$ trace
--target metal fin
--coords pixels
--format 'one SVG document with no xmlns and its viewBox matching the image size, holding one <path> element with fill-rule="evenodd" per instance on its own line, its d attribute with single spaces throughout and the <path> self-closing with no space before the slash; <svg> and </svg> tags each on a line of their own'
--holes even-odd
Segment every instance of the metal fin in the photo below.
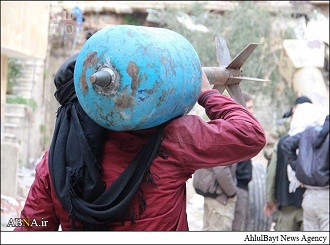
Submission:
<svg viewBox="0 0 330 245">
<path fill-rule="evenodd" d="M 253 52 L 258 45 L 257 43 L 251 43 L 239 54 L 233 59 L 227 67 L 228 68 L 236 69 L 240 69 L 243 65 L 252 52 Z"/>
<path fill-rule="evenodd" d="M 219 65 L 226 66 L 230 63 L 231 59 L 228 47 L 227 46 L 226 42 L 224 38 L 218 35 L 215 39 L 216 47 L 216 51 L 217 61 Z"/>
<path fill-rule="evenodd" d="M 244 107 L 247 108 L 246 105 L 246 103 L 243 97 L 241 89 L 238 83 L 236 84 L 231 84 L 226 86 L 226 88 L 229 94 L 233 99 Z"/>
</svg>

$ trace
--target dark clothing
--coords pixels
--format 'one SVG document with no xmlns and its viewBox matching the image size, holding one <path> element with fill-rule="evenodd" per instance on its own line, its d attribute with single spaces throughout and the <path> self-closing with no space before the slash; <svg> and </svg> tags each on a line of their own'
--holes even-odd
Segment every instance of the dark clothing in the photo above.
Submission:
<svg viewBox="0 0 330 245">
<path fill-rule="evenodd" d="M 249 183 L 252 179 L 252 163 L 251 159 L 237 163 L 236 174 L 237 183 L 237 187 L 242 189 L 248 191 L 248 185 Z"/>
<path fill-rule="evenodd" d="M 288 206 L 293 205 L 291 206 L 301 207 L 302 200 L 305 189 L 300 187 L 297 188 L 295 192 L 291 193 L 289 191 L 289 183 L 287 171 L 287 164 L 285 160 L 283 152 L 281 147 L 283 142 L 288 136 L 289 135 L 286 135 L 281 137 L 278 143 L 277 148 L 277 160 L 275 180 L 276 185 L 275 188 L 275 194 L 276 202 L 278 203 L 279 207 L 284 206 Z"/>
<path fill-rule="evenodd" d="M 321 130 L 318 135 L 315 141 L 312 145 L 313 145 L 314 148 L 319 148 L 323 142 L 323 141 L 327 139 L 329 140 L 329 115 L 327 115 L 325 119 L 324 123 Z"/>
<path fill-rule="evenodd" d="M 283 141 L 282 148 L 287 161 L 295 172 L 296 178 L 302 183 L 303 183 L 306 190 L 303 196 L 302 206 L 303 210 L 303 215 L 304 231 L 329 231 L 329 117 L 328 115 L 322 127 L 316 126 L 308 127 L 302 132 L 287 138 Z M 298 155 L 297 157 L 297 149 L 299 148 Z"/>
<path fill-rule="evenodd" d="M 252 163 L 251 159 L 243 161 L 237 163 L 236 172 L 236 178 L 237 182 L 236 186 L 237 192 L 237 199 L 235 207 L 235 211 L 234 218 L 232 226 L 233 231 L 246 231 L 247 222 L 250 216 L 250 205 L 248 187 L 249 182 L 252 180 Z"/>
<path fill-rule="evenodd" d="M 329 117 L 328 115 L 325 121 L 323 127 L 316 126 L 307 128 L 302 132 L 290 137 L 286 138 L 283 142 L 282 148 L 288 163 L 296 172 L 296 176 L 299 181 L 306 185 L 322 187 L 329 186 Z M 297 149 L 299 149 L 299 153 L 297 156 Z"/>
</svg>

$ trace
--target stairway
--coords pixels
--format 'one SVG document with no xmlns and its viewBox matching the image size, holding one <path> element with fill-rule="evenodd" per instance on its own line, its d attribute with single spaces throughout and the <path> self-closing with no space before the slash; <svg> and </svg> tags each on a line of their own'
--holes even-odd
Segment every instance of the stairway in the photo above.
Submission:
<svg viewBox="0 0 330 245">
<path fill-rule="evenodd" d="M 37 60 L 33 59 L 31 60 L 24 59 L 20 60 L 17 60 L 17 64 L 21 67 L 21 74 L 19 78 L 17 78 L 17 83 L 13 86 L 11 95 L 7 95 L 7 99 L 11 99 L 12 103 L 6 103 L 4 109 L 3 125 L 1 125 L 1 141 L 4 143 L 15 143 L 19 145 L 19 161 L 24 165 L 28 163 L 29 153 L 28 143 L 30 139 L 31 128 L 34 116 L 32 107 L 28 103 L 22 104 L 22 100 L 26 100 L 27 102 L 32 99 L 35 92 L 34 86 L 40 86 L 40 78 L 43 74 L 43 69 L 44 65 L 42 60 Z"/>
<path fill-rule="evenodd" d="M 20 143 L 21 141 L 22 136 L 23 132 L 22 132 L 27 121 L 27 105 L 19 104 L 10 104 L 6 103 L 5 105 L 4 122 L 4 129 L 3 140 L 4 142 L 13 143 Z"/>
<path fill-rule="evenodd" d="M 17 83 L 13 88 L 13 90 L 12 95 L 22 97 L 26 99 L 30 99 L 32 98 L 32 94 L 34 87 L 37 83 L 37 80 L 40 72 L 39 70 L 41 66 L 43 68 L 44 65 L 42 60 L 37 60 L 33 59 L 31 60 L 19 60 L 18 59 L 17 64 L 21 66 L 21 74 L 19 78 L 17 78 Z"/>
</svg>

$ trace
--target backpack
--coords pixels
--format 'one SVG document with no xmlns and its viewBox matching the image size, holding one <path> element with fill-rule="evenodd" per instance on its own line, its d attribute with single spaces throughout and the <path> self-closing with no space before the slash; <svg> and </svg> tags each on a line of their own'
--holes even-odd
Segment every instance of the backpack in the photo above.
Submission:
<svg viewBox="0 0 330 245">
<path fill-rule="evenodd" d="M 193 178 L 193 186 L 197 194 L 201 195 L 205 197 L 216 197 L 217 195 L 216 191 L 218 187 L 218 183 L 216 180 L 214 172 L 212 168 L 208 168 L 210 169 L 199 169 L 195 171 Z"/>
<path fill-rule="evenodd" d="M 298 159 L 296 169 L 296 176 L 298 180 L 307 185 L 313 186 L 317 186 L 321 187 L 329 185 L 329 133 L 324 135 L 324 139 L 318 143 L 320 144 L 316 147 L 312 145 L 307 145 L 310 147 L 305 147 L 299 150 Z M 313 128 L 309 128 L 302 134 L 307 134 L 300 141 L 304 143 L 303 140 L 307 142 L 309 140 L 319 132 Z M 301 145 L 306 146 L 305 144 L 299 144 L 299 148 L 301 148 Z"/>
</svg>

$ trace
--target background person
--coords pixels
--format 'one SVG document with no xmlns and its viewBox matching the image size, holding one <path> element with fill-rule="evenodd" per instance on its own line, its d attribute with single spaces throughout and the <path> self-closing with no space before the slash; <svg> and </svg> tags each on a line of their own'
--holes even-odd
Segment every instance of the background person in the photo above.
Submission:
<svg viewBox="0 0 330 245">
<path fill-rule="evenodd" d="M 235 174 L 236 168 L 236 164 L 233 164 L 229 166 L 220 166 L 212 168 L 214 175 L 214 181 L 217 182 L 216 194 L 212 197 L 204 197 L 203 229 L 203 231 L 232 231 L 232 227 L 234 218 L 235 208 L 237 198 L 236 193 L 236 179 Z"/>
<path fill-rule="evenodd" d="M 296 186 L 303 186 L 306 190 L 303 196 L 302 204 L 303 212 L 304 231 L 329 231 L 329 115 L 327 115 L 322 126 L 318 125 L 320 124 L 319 115 L 316 114 L 318 108 L 313 108 L 312 115 L 307 109 L 303 109 L 301 115 L 309 117 L 304 120 L 302 120 L 306 127 L 306 129 L 300 124 L 298 128 L 293 132 L 291 136 L 286 138 L 283 143 L 282 147 L 286 160 L 293 170 L 294 176 L 297 180 L 297 182 L 293 182 L 294 185 L 291 189 L 295 191 Z"/>
<path fill-rule="evenodd" d="M 234 218 L 232 228 L 233 231 L 246 231 L 247 223 L 250 218 L 250 207 L 249 194 L 248 185 L 252 178 L 252 174 L 253 168 L 251 159 L 250 159 L 237 163 L 236 172 L 237 188 L 236 186 L 237 199 L 236 203 L 235 208 Z M 248 111 L 253 115 L 254 105 L 253 100 L 251 96 L 247 93 L 243 91 L 243 95 Z"/>
<path fill-rule="evenodd" d="M 289 210 L 295 210 L 297 206 L 300 211 L 302 195 L 303 189 L 294 194 L 289 193 L 286 187 L 287 183 L 287 172 L 282 166 L 286 166 L 280 146 L 283 139 L 282 137 L 286 137 L 288 133 L 293 116 L 296 110 L 301 104 L 313 102 L 306 96 L 301 96 L 296 99 L 294 104 L 290 110 L 284 114 L 282 118 L 278 120 L 268 135 L 266 145 L 263 150 L 264 156 L 268 161 L 267 165 L 266 188 L 266 203 L 263 211 L 266 216 L 273 216 L 273 219 L 276 224 L 275 228 L 279 230 L 300 230 L 300 225 L 294 225 L 298 223 L 291 220 L 289 222 L 279 222 L 279 217 L 290 217 L 284 214 L 285 206 L 293 206 L 288 208 L 288 213 L 293 213 Z M 276 179 L 281 179 L 279 184 Z M 276 166 L 279 162 L 280 166 Z M 280 227 L 282 223 L 284 227 Z M 284 191 L 280 191 L 281 188 Z M 281 192 L 284 195 L 280 195 Z"/>
</svg>

